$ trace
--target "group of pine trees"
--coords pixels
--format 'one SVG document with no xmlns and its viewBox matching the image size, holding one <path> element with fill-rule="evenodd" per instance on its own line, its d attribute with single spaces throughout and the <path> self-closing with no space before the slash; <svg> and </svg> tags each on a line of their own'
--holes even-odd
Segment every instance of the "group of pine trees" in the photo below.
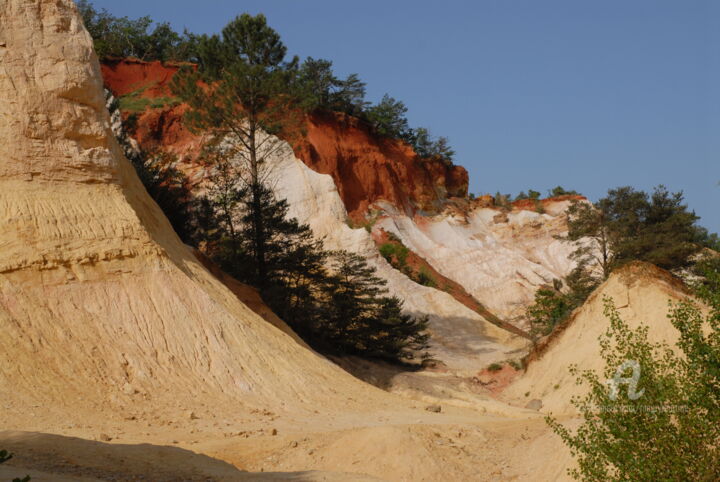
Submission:
<svg viewBox="0 0 720 482">
<path fill-rule="evenodd" d="M 403 313 L 401 300 L 387 295 L 385 284 L 361 256 L 342 251 L 328 251 L 307 226 L 290 217 L 288 201 L 276 198 L 272 188 L 272 158 L 286 145 L 275 135 L 297 130 L 303 97 L 298 95 L 293 80 L 297 59 L 286 60 L 286 48 L 262 15 L 252 16 L 245 14 L 230 22 L 219 35 L 196 37 L 196 68 L 184 68 L 172 79 L 172 92 L 189 106 L 184 121 L 186 126 L 206 139 L 200 158 L 208 173 L 202 196 L 190 196 L 187 180 L 170 166 L 173 161 L 161 153 L 128 153 L 148 191 L 162 208 L 183 240 L 200 248 L 227 273 L 257 288 L 268 305 L 313 347 L 326 353 L 351 354 L 401 361 L 428 356 L 427 317 L 412 317 Z"/>
<path fill-rule="evenodd" d="M 699 217 L 686 206 L 682 192 L 671 192 L 662 184 L 649 193 L 627 186 L 609 190 L 607 196 L 592 204 L 584 201 L 573 201 L 567 211 L 569 233 L 564 239 L 577 245 L 571 256 L 577 263 L 577 267 L 563 280 L 555 280 L 554 286 L 541 288 L 537 291 L 534 304 L 527 311 L 528 318 L 535 333 L 541 335 L 547 334 L 576 308 L 581 305 L 593 290 L 617 268 L 634 260 L 649 262 L 674 273 L 693 273 L 695 277 L 704 277 L 707 271 L 717 270 L 720 264 L 713 252 L 720 250 L 720 244 L 716 234 L 712 234 L 697 224 Z M 708 253 L 703 252 L 707 247 Z"/>
</svg>

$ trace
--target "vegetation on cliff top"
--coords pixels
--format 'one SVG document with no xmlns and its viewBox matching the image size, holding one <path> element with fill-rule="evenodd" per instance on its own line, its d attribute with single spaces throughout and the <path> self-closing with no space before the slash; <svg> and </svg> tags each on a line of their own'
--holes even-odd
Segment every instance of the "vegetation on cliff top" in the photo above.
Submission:
<svg viewBox="0 0 720 482">
<path fill-rule="evenodd" d="M 366 85 L 357 74 L 351 74 L 342 80 L 333 73 L 331 60 L 308 58 L 301 62 L 297 58 L 288 63 L 286 76 L 283 80 L 286 91 L 291 91 L 299 101 L 296 107 L 309 111 L 320 109 L 342 112 L 361 119 L 380 136 L 401 140 L 411 145 L 420 158 L 438 160 L 451 166 L 454 154 L 446 137 L 433 137 L 426 128 L 411 128 L 406 117 L 407 106 L 386 94 L 377 104 L 373 105 L 365 100 Z M 98 10 L 87 0 L 75 0 L 86 27 L 93 39 L 97 55 L 101 58 L 125 58 L 132 57 L 147 61 L 154 60 L 188 62 L 201 64 L 207 60 L 208 51 L 222 46 L 213 40 L 219 36 L 198 35 L 185 31 L 181 34 L 173 30 L 169 23 L 156 23 L 148 16 L 135 19 L 114 16 L 104 9 Z M 136 102 L 132 105 L 136 108 L 145 108 Z M 216 68 L 205 64 L 203 70 Z M 278 43 L 280 38 L 276 33 Z"/>
</svg>

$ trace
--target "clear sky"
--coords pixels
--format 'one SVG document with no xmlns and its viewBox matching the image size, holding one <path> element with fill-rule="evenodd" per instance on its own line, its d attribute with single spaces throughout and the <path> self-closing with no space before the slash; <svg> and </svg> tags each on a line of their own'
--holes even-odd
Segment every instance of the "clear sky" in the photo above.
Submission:
<svg viewBox="0 0 720 482">
<path fill-rule="evenodd" d="M 435 134 L 448 136 L 457 153 L 455 162 L 468 168 L 472 193 L 511 192 L 533 189 L 543 192 L 556 185 L 582 192 L 594 200 L 613 187 L 628 185 L 647 190 L 662 182 L 674 191 L 683 189 L 688 203 L 702 218 L 700 223 L 712 231 L 720 231 L 720 2 L 713 0 L 432 0 L 347 0 L 94 0 L 94 4 L 116 15 L 135 17 L 145 15 L 197 33 L 217 33 L 235 14 L 262 12 L 281 35 L 291 54 L 332 60 L 339 76 L 355 72 L 368 84 L 368 98 L 375 102 L 386 92 L 407 104 L 411 126 L 426 126 Z"/>
</svg>

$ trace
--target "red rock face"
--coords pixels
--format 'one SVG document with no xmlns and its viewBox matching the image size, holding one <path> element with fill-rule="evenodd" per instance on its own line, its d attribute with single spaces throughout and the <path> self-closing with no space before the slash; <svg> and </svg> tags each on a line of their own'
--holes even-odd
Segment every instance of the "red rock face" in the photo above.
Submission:
<svg viewBox="0 0 720 482">
<path fill-rule="evenodd" d="M 152 151 L 158 150 L 174 154 L 180 158 L 195 159 L 200 152 L 201 144 L 201 138 L 189 131 L 183 122 L 183 115 L 187 109 L 187 105 L 182 104 L 177 106 L 154 109 L 147 109 L 138 115 L 133 136 L 138 142 L 142 148 Z"/>
<path fill-rule="evenodd" d="M 421 160 L 409 145 L 401 141 L 377 137 L 358 119 L 338 113 L 325 112 L 306 116 L 305 134 L 294 141 L 294 150 L 297 157 L 315 171 L 332 176 L 350 216 L 357 221 L 363 219 L 370 206 L 379 201 L 386 201 L 411 214 L 421 210 L 434 210 L 440 207 L 441 201 L 449 197 L 463 197 L 467 196 L 468 176 L 466 169 L 434 160 Z M 187 107 L 179 105 L 156 109 L 148 108 L 137 115 L 137 129 L 133 135 L 143 148 L 164 150 L 182 157 L 195 157 L 200 143 L 198 137 L 189 132 L 182 124 L 182 115 Z M 106 86 L 118 97 L 144 88 L 139 97 L 153 98 L 170 96 L 169 83 L 179 66 L 133 60 L 112 60 L 101 65 Z"/>
<path fill-rule="evenodd" d="M 466 197 L 468 182 L 467 170 L 459 166 L 449 166 L 440 161 L 421 160 L 407 143 L 393 139 L 380 138 L 374 134 L 359 120 L 343 114 L 326 112 L 312 115 L 307 119 L 306 136 L 295 147 L 296 156 L 317 172 L 332 175 L 349 214 L 355 219 L 362 218 L 372 204 L 381 200 L 388 201 L 397 207 L 412 213 L 418 209 L 431 210 L 440 206 L 438 202 L 448 197 Z"/>
<path fill-rule="evenodd" d="M 145 87 L 142 97 L 153 98 L 171 95 L 169 87 L 169 83 L 173 76 L 179 69 L 180 65 L 170 64 L 164 64 L 158 61 L 148 62 L 131 59 L 106 59 L 101 64 L 101 72 L 106 86 L 111 89 L 115 96 L 122 96 L 138 90 Z"/>
</svg>

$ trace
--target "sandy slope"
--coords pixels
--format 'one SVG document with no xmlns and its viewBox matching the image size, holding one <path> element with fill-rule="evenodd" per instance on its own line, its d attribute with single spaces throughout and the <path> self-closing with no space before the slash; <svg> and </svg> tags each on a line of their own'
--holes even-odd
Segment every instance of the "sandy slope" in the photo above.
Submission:
<svg viewBox="0 0 720 482">
<path fill-rule="evenodd" d="M 679 335 L 668 319 L 669 300 L 677 301 L 686 298 L 687 294 L 680 283 L 667 273 L 649 264 L 633 263 L 617 271 L 600 287 L 594 292 L 584 305 L 576 311 L 564 330 L 558 332 L 529 365 L 525 374 L 504 392 L 504 397 L 519 404 L 532 399 L 540 399 L 543 403 L 543 410 L 561 414 L 575 413 L 570 401 L 573 396 L 585 393 L 584 387 L 575 384 L 575 378 L 569 372 L 569 366 L 575 364 L 581 370 L 590 369 L 600 373 L 604 366 L 598 343 L 598 337 L 606 332 L 610 324 L 603 314 L 603 297 L 609 297 L 613 299 L 621 317 L 632 329 L 644 324 L 649 326 L 649 339 L 654 342 L 666 342 L 672 346 Z"/>
</svg>

